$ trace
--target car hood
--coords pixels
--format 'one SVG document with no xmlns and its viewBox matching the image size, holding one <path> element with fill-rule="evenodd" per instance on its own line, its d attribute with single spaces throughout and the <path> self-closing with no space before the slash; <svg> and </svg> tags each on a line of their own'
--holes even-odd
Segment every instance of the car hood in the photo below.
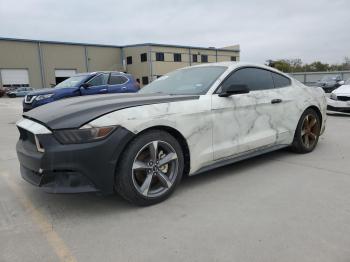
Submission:
<svg viewBox="0 0 350 262">
<path fill-rule="evenodd" d="M 153 94 L 148 94 L 130 93 L 128 94 L 118 94 L 94 95 L 71 98 L 61 100 L 35 108 L 23 114 L 23 117 L 35 120 L 43 124 L 50 129 L 57 129 L 78 128 L 91 121 L 105 114 L 126 108 L 145 105 L 179 101 L 195 99 L 199 99 L 199 96 L 193 95 L 175 95 Z"/>
<path fill-rule="evenodd" d="M 60 93 L 65 91 L 65 89 L 67 89 L 67 91 L 72 91 L 72 89 L 76 89 L 77 88 L 62 88 L 60 89 L 56 88 L 58 89 L 52 88 L 43 88 L 45 89 L 41 89 L 37 91 L 33 91 L 28 95 L 36 95 L 34 96 L 41 95 L 50 94 L 54 93 L 52 94 Z"/>
<path fill-rule="evenodd" d="M 350 97 L 350 85 L 343 85 L 339 87 L 332 92 L 333 93 L 337 95 L 349 95 Z"/>
</svg>

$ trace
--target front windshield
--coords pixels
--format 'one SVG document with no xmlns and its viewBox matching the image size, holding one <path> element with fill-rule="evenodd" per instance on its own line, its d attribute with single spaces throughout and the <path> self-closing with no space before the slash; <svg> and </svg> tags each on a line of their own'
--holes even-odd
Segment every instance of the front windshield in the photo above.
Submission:
<svg viewBox="0 0 350 262">
<path fill-rule="evenodd" d="M 148 85 L 142 88 L 138 93 L 153 93 L 176 94 L 193 94 L 197 95 L 204 94 L 208 91 L 210 87 L 214 82 L 227 68 L 223 66 L 205 66 L 201 67 L 193 67 L 177 70 L 163 76 L 157 79 Z"/>
<path fill-rule="evenodd" d="M 81 83 L 82 81 L 86 79 L 87 76 L 85 75 L 82 75 L 78 76 L 73 76 L 63 81 L 55 86 L 55 88 L 65 88 L 78 87 Z"/>
</svg>

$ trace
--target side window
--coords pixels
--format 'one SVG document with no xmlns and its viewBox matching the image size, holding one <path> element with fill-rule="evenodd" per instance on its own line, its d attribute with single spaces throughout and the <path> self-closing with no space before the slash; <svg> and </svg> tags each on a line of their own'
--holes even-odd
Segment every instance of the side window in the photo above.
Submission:
<svg viewBox="0 0 350 262">
<path fill-rule="evenodd" d="M 126 83 L 128 80 L 125 76 L 119 75 L 114 75 L 112 74 L 110 78 L 109 83 L 111 85 L 118 85 Z"/>
<path fill-rule="evenodd" d="M 258 90 L 273 89 L 274 87 L 273 81 L 272 78 L 270 71 L 265 70 L 256 68 L 244 68 L 238 70 L 231 75 L 228 79 L 227 78 L 221 87 L 226 88 L 231 85 L 246 85 L 249 90 L 251 91 Z"/>
<path fill-rule="evenodd" d="M 174 53 L 173 57 L 174 55 L 174 62 L 181 62 L 182 58 L 181 60 L 181 53 Z"/>
<path fill-rule="evenodd" d="M 274 83 L 275 88 L 279 88 L 289 86 L 291 83 L 290 79 L 286 77 L 276 73 L 274 73 L 272 71 L 272 75 Z"/>
<path fill-rule="evenodd" d="M 147 53 L 143 53 L 140 55 L 141 61 L 142 62 L 146 62 L 147 60 Z"/>
<path fill-rule="evenodd" d="M 197 54 L 193 54 L 192 57 L 192 61 L 194 62 L 198 62 L 198 55 Z"/>
<path fill-rule="evenodd" d="M 132 56 L 128 56 L 127 59 L 127 64 L 132 64 Z"/>
<path fill-rule="evenodd" d="M 164 61 L 164 53 L 160 52 L 156 52 L 156 61 Z"/>
<path fill-rule="evenodd" d="M 101 74 L 97 76 L 96 76 L 92 79 L 89 81 L 87 82 L 92 85 L 90 86 L 95 86 L 106 85 L 108 80 L 109 74 Z"/>
</svg>

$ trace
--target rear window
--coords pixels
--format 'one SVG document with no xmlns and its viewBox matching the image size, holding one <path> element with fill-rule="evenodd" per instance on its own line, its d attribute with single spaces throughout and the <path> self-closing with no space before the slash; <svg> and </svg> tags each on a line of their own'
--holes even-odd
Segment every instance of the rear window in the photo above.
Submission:
<svg viewBox="0 0 350 262">
<path fill-rule="evenodd" d="M 291 83 L 290 79 L 286 77 L 279 74 L 275 73 L 272 72 L 273 81 L 274 81 L 275 88 L 279 88 L 289 86 Z"/>
</svg>

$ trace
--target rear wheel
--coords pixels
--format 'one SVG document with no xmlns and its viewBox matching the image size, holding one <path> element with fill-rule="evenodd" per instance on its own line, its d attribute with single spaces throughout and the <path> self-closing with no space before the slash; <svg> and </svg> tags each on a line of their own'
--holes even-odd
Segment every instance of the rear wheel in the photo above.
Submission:
<svg viewBox="0 0 350 262">
<path fill-rule="evenodd" d="M 180 145 L 175 138 L 166 132 L 159 130 L 151 130 L 135 138 L 128 146 L 124 152 L 118 164 L 116 178 L 116 191 L 125 199 L 137 205 L 145 206 L 155 204 L 164 200 L 172 193 L 181 179 L 184 165 L 183 153 Z"/>
<path fill-rule="evenodd" d="M 320 118 L 314 109 L 310 108 L 304 112 L 299 121 L 297 128 L 295 132 L 294 139 L 291 148 L 294 152 L 301 153 L 307 153 L 313 151 L 316 146 L 318 142 L 321 127 L 321 123 Z"/>
</svg>

